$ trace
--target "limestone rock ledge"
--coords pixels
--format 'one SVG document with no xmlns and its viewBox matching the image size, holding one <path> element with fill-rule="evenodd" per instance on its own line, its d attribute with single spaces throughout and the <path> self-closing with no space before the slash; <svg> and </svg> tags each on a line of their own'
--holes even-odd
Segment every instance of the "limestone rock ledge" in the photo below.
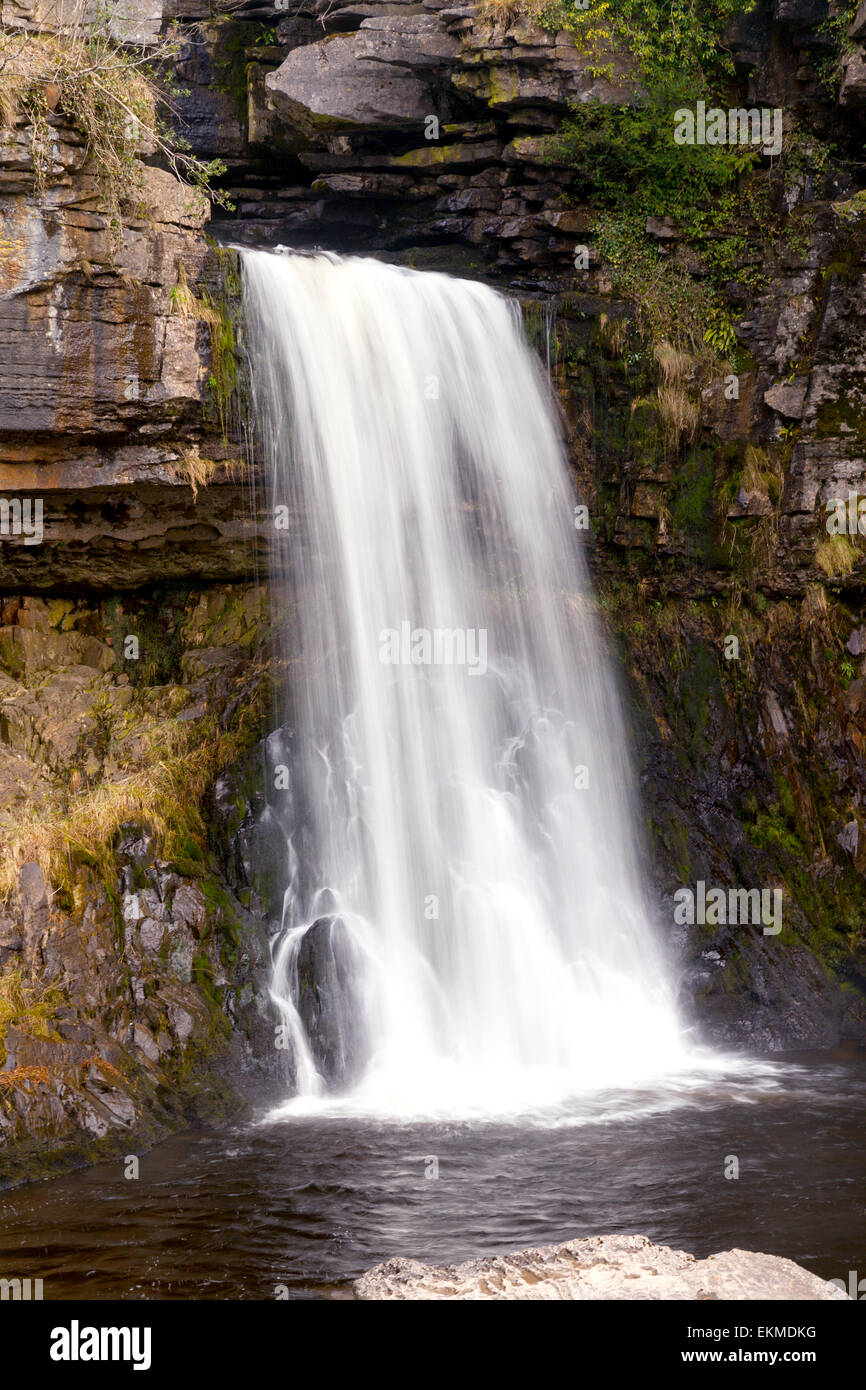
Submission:
<svg viewBox="0 0 866 1390">
<path fill-rule="evenodd" d="M 237 400 L 234 325 L 241 285 L 235 257 L 212 246 L 203 230 L 210 213 L 206 197 L 159 168 L 140 165 L 140 204 L 130 209 L 119 239 L 112 232 L 82 134 L 61 116 L 51 115 L 53 163 L 37 188 L 27 117 L 19 111 L 0 132 L 0 441 L 0 587 L 6 592 L 120 592 L 166 578 L 207 581 L 244 579 L 251 571 L 256 537 L 250 514 L 251 471 L 233 429 Z M 4 508 L 38 509 L 39 531 L 23 533 Z M 217 329 L 226 348 L 221 366 L 214 361 L 213 334 Z"/>
<path fill-rule="evenodd" d="M 374 1267 L 354 1283 L 354 1294 L 358 1300 L 549 1300 L 755 1300 L 792 1301 L 847 1299 L 846 1293 L 788 1259 L 736 1248 L 699 1260 L 691 1254 L 657 1245 L 642 1235 L 606 1235 L 522 1250 L 509 1255 L 471 1260 L 457 1266 L 432 1266 L 410 1259 L 395 1258 Z"/>
</svg>

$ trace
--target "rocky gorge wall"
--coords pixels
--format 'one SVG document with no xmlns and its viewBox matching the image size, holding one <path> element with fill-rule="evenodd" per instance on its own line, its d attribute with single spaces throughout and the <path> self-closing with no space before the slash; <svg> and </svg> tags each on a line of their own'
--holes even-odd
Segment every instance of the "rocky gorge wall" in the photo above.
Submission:
<svg viewBox="0 0 866 1390">
<path fill-rule="evenodd" d="M 180 26 L 174 118 L 197 155 L 226 165 L 220 181 L 233 207 L 213 209 L 151 161 L 117 247 L 74 118 L 52 110 L 52 163 L 39 187 L 26 110 L 5 113 L 0 153 L 0 497 L 44 502 L 42 543 L 6 534 L 0 543 L 0 769 L 8 882 L 0 932 L 0 1131 L 8 1176 L 21 1176 L 35 1146 L 45 1164 L 137 1143 L 280 1083 L 267 988 L 267 925 L 274 912 L 251 858 L 252 828 L 262 802 L 257 745 L 270 724 L 271 622 L 259 577 L 275 552 L 274 529 L 256 501 L 257 453 L 245 409 L 240 284 L 232 243 L 366 252 L 404 264 L 482 278 L 519 297 L 559 399 L 601 607 L 628 693 L 660 921 L 682 980 L 684 1003 L 709 1039 L 766 1050 L 832 1046 L 866 1028 L 866 815 L 863 808 L 866 639 L 860 539 L 827 546 L 826 502 L 858 488 L 864 475 L 865 233 L 856 205 L 866 99 L 865 15 L 853 15 L 832 91 L 818 74 L 830 48 L 826 5 L 803 0 L 759 4 L 725 34 L 743 103 L 783 109 L 807 137 L 793 169 L 768 168 L 765 200 L 748 217 L 724 289 L 736 337 L 723 353 L 663 355 L 596 232 L 597 199 L 554 139 L 575 106 L 626 104 L 635 60 L 624 48 L 598 54 L 590 66 L 572 34 L 514 6 L 393 3 L 219 4 L 219 0 L 145 0 L 126 6 L 126 39 L 151 38 L 175 20 Z M 784 930 L 673 927 L 673 892 L 700 879 L 723 886 L 784 888 Z M 700 288 L 707 272 L 676 217 L 647 219 L 648 238 Z M 12 40 L 52 22 L 37 0 L 2 0 L 0 22 Z"/>
</svg>

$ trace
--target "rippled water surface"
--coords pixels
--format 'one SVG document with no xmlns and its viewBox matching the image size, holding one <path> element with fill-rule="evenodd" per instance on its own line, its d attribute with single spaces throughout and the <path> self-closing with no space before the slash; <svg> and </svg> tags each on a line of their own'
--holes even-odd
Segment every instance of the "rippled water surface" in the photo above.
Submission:
<svg viewBox="0 0 866 1390">
<path fill-rule="evenodd" d="M 296 1297 L 347 1297 L 352 1279 L 374 1263 L 395 1255 L 447 1262 L 599 1233 L 633 1231 L 701 1255 L 736 1246 L 786 1255 L 826 1278 L 866 1272 L 866 1056 L 852 1050 L 756 1065 L 748 1075 L 720 1075 L 642 1092 L 610 1092 L 518 1122 L 392 1122 L 343 1114 L 273 1118 L 238 1129 L 179 1136 L 142 1155 L 140 1179 L 125 1181 L 120 1161 L 0 1194 L 0 1273 L 44 1278 L 46 1298 L 271 1298 L 281 1283 Z M 728 1155 L 739 1158 L 739 1180 L 724 1179 Z M 434 1157 L 439 1179 L 426 1178 Z"/>
</svg>

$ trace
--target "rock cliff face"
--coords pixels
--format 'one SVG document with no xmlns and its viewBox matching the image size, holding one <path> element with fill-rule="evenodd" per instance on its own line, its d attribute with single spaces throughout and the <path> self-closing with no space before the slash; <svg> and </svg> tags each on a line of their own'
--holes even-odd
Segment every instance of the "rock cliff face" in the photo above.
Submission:
<svg viewBox="0 0 866 1390">
<path fill-rule="evenodd" d="M 74 1157 L 129 1151 L 175 1126 L 237 1110 L 240 1092 L 254 1096 L 278 1073 L 266 998 L 269 958 L 265 907 L 252 887 L 243 831 L 255 819 L 242 768 L 255 767 L 263 678 L 257 655 L 262 629 L 262 598 L 252 586 L 223 586 L 206 590 L 152 589 L 144 600 L 7 599 L 0 630 L 0 784 L 6 889 L 0 924 L 0 1180 L 41 1174 Z"/>
<path fill-rule="evenodd" d="M 250 527 L 242 501 L 238 450 L 219 434 L 219 398 L 210 368 L 209 326 L 198 303 L 187 313 L 178 292 L 219 279 L 219 257 L 201 234 L 208 210 L 203 195 L 182 189 L 171 175 L 157 168 L 145 168 L 144 205 L 126 227 L 121 248 L 114 248 L 108 220 L 101 211 L 80 135 L 57 119 L 52 121 L 52 162 L 44 189 L 37 196 L 25 118 L 21 115 L 0 146 L 0 332 L 5 350 L 0 380 L 0 490 L 6 498 L 43 499 L 43 543 L 10 542 L 8 531 L 0 556 L 0 582 L 8 589 L 117 589 L 148 583 L 155 576 L 235 578 L 251 571 Z M 190 491 L 189 477 L 208 475 L 216 486 L 197 500 Z"/>
<path fill-rule="evenodd" d="M 244 426 L 243 327 L 235 242 L 352 251 L 486 279 L 523 299 L 529 332 L 552 367 L 603 612 L 628 692 L 662 925 L 681 968 L 685 1002 L 711 1038 L 766 1049 L 822 1046 L 866 1031 L 866 814 L 863 809 L 866 628 L 860 544 L 827 548 L 826 505 L 864 483 L 866 240 L 849 161 L 806 156 L 796 177 L 771 183 L 770 201 L 745 231 L 739 259 L 766 272 L 753 292 L 728 286 L 736 311 L 736 368 L 683 379 L 701 414 L 671 441 L 657 412 L 661 365 L 642 346 L 635 312 L 597 249 L 592 191 L 573 196 L 574 172 L 549 142 L 575 103 L 622 104 L 635 66 L 628 52 L 598 53 L 590 69 L 572 40 L 503 5 L 300 0 L 295 6 L 147 0 L 127 8 L 128 39 L 152 36 L 173 19 L 181 25 L 174 118 L 201 157 L 223 159 L 233 211 L 214 213 L 151 161 L 118 248 L 101 204 L 85 144 L 73 121 L 50 111 L 51 163 L 38 184 L 26 112 L 3 113 L 0 173 L 0 496 L 8 503 L 0 549 L 2 691 L 0 697 L 0 769 L 8 834 L 29 806 L 53 828 L 21 850 L 0 925 L 0 970 L 16 979 L 0 1087 L 6 1141 L 51 1133 L 66 1150 L 183 1120 L 168 1092 L 201 1083 L 215 1054 L 232 1050 L 223 1012 L 253 1078 L 276 1071 L 264 987 L 268 911 L 256 897 L 244 837 L 257 798 L 254 747 L 269 719 L 251 700 L 270 656 L 254 578 L 267 558 L 272 531 L 253 503 L 257 461 Z M 818 74 L 829 42 L 821 0 L 763 0 L 727 34 L 743 103 L 781 107 L 817 142 L 832 137 L 843 154 L 862 145 L 866 92 L 862 4 L 835 91 Z M 79 844 L 75 797 L 96 817 L 101 795 L 146 767 L 149 750 L 125 747 L 132 715 L 157 739 L 193 731 L 174 751 L 199 813 L 198 856 L 161 850 L 142 807 L 119 819 L 108 860 Z M 782 888 L 784 929 L 775 937 L 751 928 L 673 926 L 673 892 L 702 878 L 709 885 Z M 14 36 L 54 22 L 42 0 L 2 0 L 0 22 Z M 647 227 L 668 256 L 703 276 L 673 219 Z M 44 505 L 41 543 L 14 531 L 14 503 Z M 49 845 L 60 845 L 75 869 L 52 882 Z M 199 775 L 198 750 L 218 737 L 223 756 Z M 124 656 L 127 637 L 140 638 L 139 657 Z"/>
<path fill-rule="evenodd" d="M 256 42 L 255 25 L 237 38 L 246 47 L 230 61 L 224 23 L 211 23 L 204 28 L 211 62 L 184 68 L 195 84 L 180 111 L 194 146 L 202 153 L 221 155 L 235 171 L 236 141 L 233 126 L 214 133 L 212 84 L 214 72 L 223 74 L 221 85 L 246 91 L 238 108 L 254 159 L 243 166 L 243 182 L 233 188 L 245 237 L 263 244 L 320 245 L 349 251 L 370 250 L 412 262 L 508 279 L 509 283 L 557 291 L 569 283 L 575 236 L 586 229 L 586 217 L 562 204 L 568 174 L 541 157 L 541 137 L 553 132 L 573 101 L 613 99 L 629 58 L 610 54 L 611 76 L 590 77 L 570 35 L 545 33 L 528 18 L 485 19 L 477 6 L 407 3 L 362 5 L 299 4 L 290 18 L 279 19 L 270 43 Z"/>
</svg>

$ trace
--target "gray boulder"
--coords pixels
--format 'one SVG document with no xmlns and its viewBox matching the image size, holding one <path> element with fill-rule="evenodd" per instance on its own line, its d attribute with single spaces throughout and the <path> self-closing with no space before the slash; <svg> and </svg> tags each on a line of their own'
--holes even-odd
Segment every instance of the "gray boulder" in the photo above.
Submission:
<svg viewBox="0 0 866 1390">
<path fill-rule="evenodd" d="M 277 70 L 266 75 L 265 85 L 277 111 L 300 129 L 312 135 L 351 127 L 384 128 L 422 123 L 425 117 L 436 110 L 429 87 L 411 72 L 395 64 L 395 59 L 384 62 L 372 61 L 373 35 L 363 41 L 368 45 L 362 56 L 357 52 L 357 35 L 336 35 L 319 43 L 295 49 Z"/>
<path fill-rule="evenodd" d="M 850 107 L 866 105 L 866 59 L 860 52 L 852 52 L 844 59 L 842 81 L 839 93 L 839 102 L 841 106 Z"/>
<path fill-rule="evenodd" d="M 524 1250 L 509 1255 L 471 1260 L 456 1266 L 431 1266 L 409 1259 L 392 1259 L 369 1270 L 354 1285 L 355 1298 L 362 1300 L 633 1300 L 757 1300 L 790 1301 L 847 1299 L 843 1289 L 806 1271 L 791 1260 L 736 1248 L 699 1261 L 691 1254 L 654 1244 L 641 1235 L 606 1235 Z"/>
</svg>

